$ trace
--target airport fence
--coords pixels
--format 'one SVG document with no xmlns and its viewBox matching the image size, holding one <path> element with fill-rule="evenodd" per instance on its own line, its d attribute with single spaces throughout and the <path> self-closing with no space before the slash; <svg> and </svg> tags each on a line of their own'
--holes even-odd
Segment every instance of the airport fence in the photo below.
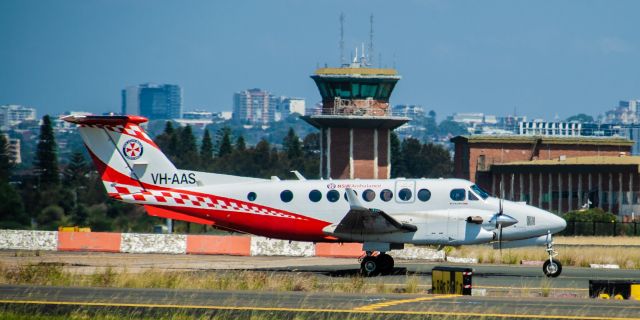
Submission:
<svg viewBox="0 0 640 320">
<path fill-rule="evenodd" d="M 559 235 L 568 236 L 640 236 L 640 222 L 620 222 L 616 221 L 612 222 L 598 222 L 568 221 L 566 229 Z"/>
</svg>

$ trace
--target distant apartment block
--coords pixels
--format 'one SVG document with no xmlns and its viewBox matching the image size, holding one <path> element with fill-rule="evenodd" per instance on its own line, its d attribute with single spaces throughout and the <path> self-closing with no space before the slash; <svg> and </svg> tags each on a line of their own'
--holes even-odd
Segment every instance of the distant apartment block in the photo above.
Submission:
<svg viewBox="0 0 640 320">
<path fill-rule="evenodd" d="M 182 110 L 183 106 L 182 97 L 182 90 L 180 86 L 171 84 L 157 84 L 147 83 L 134 86 L 130 86 L 122 90 L 122 114 L 139 115 L 146 117 L 151 120 L 162 119 L 177 119 L 182 117 Z"/>
<path fill-rule="evenodd" d="M 236 121 L 248 124 L 254 124 L 267 125 L 270 123 L 275 121 L 276 109 L 279 101 L 280 100 L 267 91 L 261 89 L 255 88 L 235 93 L 233 97 L 233 119 Z"/>
<path fill-rule="evenodd" d="M 582 135 L 582 123 L 570 122 L 519 122 L 518 127 L 518 134 L 523 135 L 548 136 L 578 136 Z"/>
<path fill-rule="evenodd" d="M 12 138 L 10 138 L 8 134 L 3 134 L 3 135 L 7 141 L 7 152 L 9 157 L 9 161 L 14 164 L 22 164 L 20 148 L 21 150 L 21 144 L 20 139 Z"/>
<path fill-rule="evenodd" d="M 298 98 L 282 96 L 278 98 L 278 102 L 276 106 L 275 117 L 275 121 L 279 121 L 284 119 L 290 115 L 294 113 L 301 115 L 305 115 L 305 100 L 301 98 Z"/>
<path fill-rule="evenodd" d="M 483 113 L 454 113 L 452 117 L 452 121 L 469 125 L 488 124 L 495 124 L 498 122 L 496 116 L 492 115 L 486 115 Z"/>
<path fill-rule="evenodd" d="M 636 124 L 640 123 L 640 100 L 629 100 L 627 101 L 620 101 L 617 107 L 612 110 L 606 112 L 604 122 L 608 123 L 619 124 Z"/>
<path fill-rule="evenodd" d="M 395 116 L 400 116 L 407 117 L 413 120 L 418 119 L 424 117 L 425 113 L 423 107 L 419 105 L 409 105 L 404 104 L 400 105 L 396 105 L 392 107 L 392 114 Z"/>
<path fill-rule="evenodd" d="M 36 109 L 20 105 L 2 105 L 0 108 L 0 130 L 6 130 L 13 126 L 17 125 L 23 122 L 23 121 L 36 120 Z"/>
</svg>

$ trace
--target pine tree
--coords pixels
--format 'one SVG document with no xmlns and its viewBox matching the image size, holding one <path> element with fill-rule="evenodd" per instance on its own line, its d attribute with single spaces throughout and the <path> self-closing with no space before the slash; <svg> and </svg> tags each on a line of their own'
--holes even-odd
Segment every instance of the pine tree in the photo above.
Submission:
<svg viewBox="0 0 640 320">
<path fill-rule="evenodd" d="M 283 148 L 285 152 L 288 159 L 292 161 L 296 161 L 302 158 L 302 149 L 299 137 L 294 132 L 293 128 L 290 128 L 287 135 L 283 141 Z"/>
<path fill-rule="evenodd" d="M 40 184 L 46 186 L 54 186 L 59 184 L 59 171 L 55 140 L 51 120 L 48 114 L 42 118 L 42 123 L 40 130 L 39 141 L 37 145 L 35 164 L 36 169 L 38 173 Z"/>
<path fill-rule="evenodd" d="M 208 129 L 205 129 L 204 135 L 202 141 L 200 150 L 200 154 L 201 168 L 206 168 L 212 164 L 213 160 L 213 146 L 210 134 Z"/>
<path fill-rule="evenodd" d="M 177 147 L 177 156 L 179 167 L 192 170 L 197 168 L 200 162 L 196 143 L 196 139 L 192 131 L 191 126 L 187 125 L 187 126 L 181 129 L 179 133 L 180 136 L 179 139 L 180 142 Z"/>
<path fill-rule="evenodd" d="M 4 182 L 8 182 L 10 176 L 12 164 L 10 160 L 9 151 L 8 149 L 9 145 L 7 139 L 4 134 L 0 133 L 0 183 Z"/>
<path fill-rule="evenodd" d="M 218 131 L 217 148 L 217 157 L 223 157 L 232 153 L 233 149 L 231 143 L 231 131 L 229 127 L 224 127 Z"/>
<path fill-rule="evenodd" d="M 85 185 L 86 178 L 85 177 L 89 170 L 83 154 L 81 151 L 76 151 L 72 153 L 69 163 L 64 171 L 64 184 L 67 186 L 76 186 Z"/>
<path fill-rule="evenodd" d="M 236 150 L 240 152 L 242 152 L 246 151 L 246 143 L 244 138 L 241 134 L 236 140 L 235 147 Z"/>
</svg>

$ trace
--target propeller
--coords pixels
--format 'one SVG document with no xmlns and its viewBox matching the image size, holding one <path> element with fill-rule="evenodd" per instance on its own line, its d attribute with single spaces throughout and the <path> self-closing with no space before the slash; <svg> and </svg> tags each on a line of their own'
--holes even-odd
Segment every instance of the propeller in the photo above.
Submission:
<svg viewBox="0 0 640 320">
<path fill-rule="evenodd" d="M 494 225 L 497 232 L 498 240 L 498 244 L 500 252 L 500 255 L 502 255 L 503 228 L 508 227 L 517 223 L 519 221 L 508 215 L 504 215 L 503 198 L 503 185 L 501 180 L 500 185 L 499 210 L 491 219 L 490 222 Z"/>
</svg>

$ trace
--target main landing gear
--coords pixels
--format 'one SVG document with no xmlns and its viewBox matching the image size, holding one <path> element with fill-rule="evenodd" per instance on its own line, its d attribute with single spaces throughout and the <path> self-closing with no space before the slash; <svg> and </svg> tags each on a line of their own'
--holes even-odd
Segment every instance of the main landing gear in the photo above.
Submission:
<svg viewBox="0 0 640 320">
<path fill-rule="evenodd" d="M 562 265 L 559 260 L 553 258 L 559 254 L 553 249 L 553 243 L 551 234 L 549 231 L 548 236 L 548 240 L 546 246 L 546 251 L 549 255 L 549 259 L 544 262 L 543 266 L 543 270 L 544 274 L 548 277 L 557 277 L 561 274 L 562 270 Z"/>
<path fill-rule="evenodd" d="M 390 274 L 393 270 L 394 266 L 394 261 L 392 257 L 384 252 L 380 252 L 378 255 L 374 256 L 372 251 L 367 251 L 365 257 L 361 261 L 361 274 L 365 276 L 376 276 L 381 274 L 386 275 Z"/>
</svg>

